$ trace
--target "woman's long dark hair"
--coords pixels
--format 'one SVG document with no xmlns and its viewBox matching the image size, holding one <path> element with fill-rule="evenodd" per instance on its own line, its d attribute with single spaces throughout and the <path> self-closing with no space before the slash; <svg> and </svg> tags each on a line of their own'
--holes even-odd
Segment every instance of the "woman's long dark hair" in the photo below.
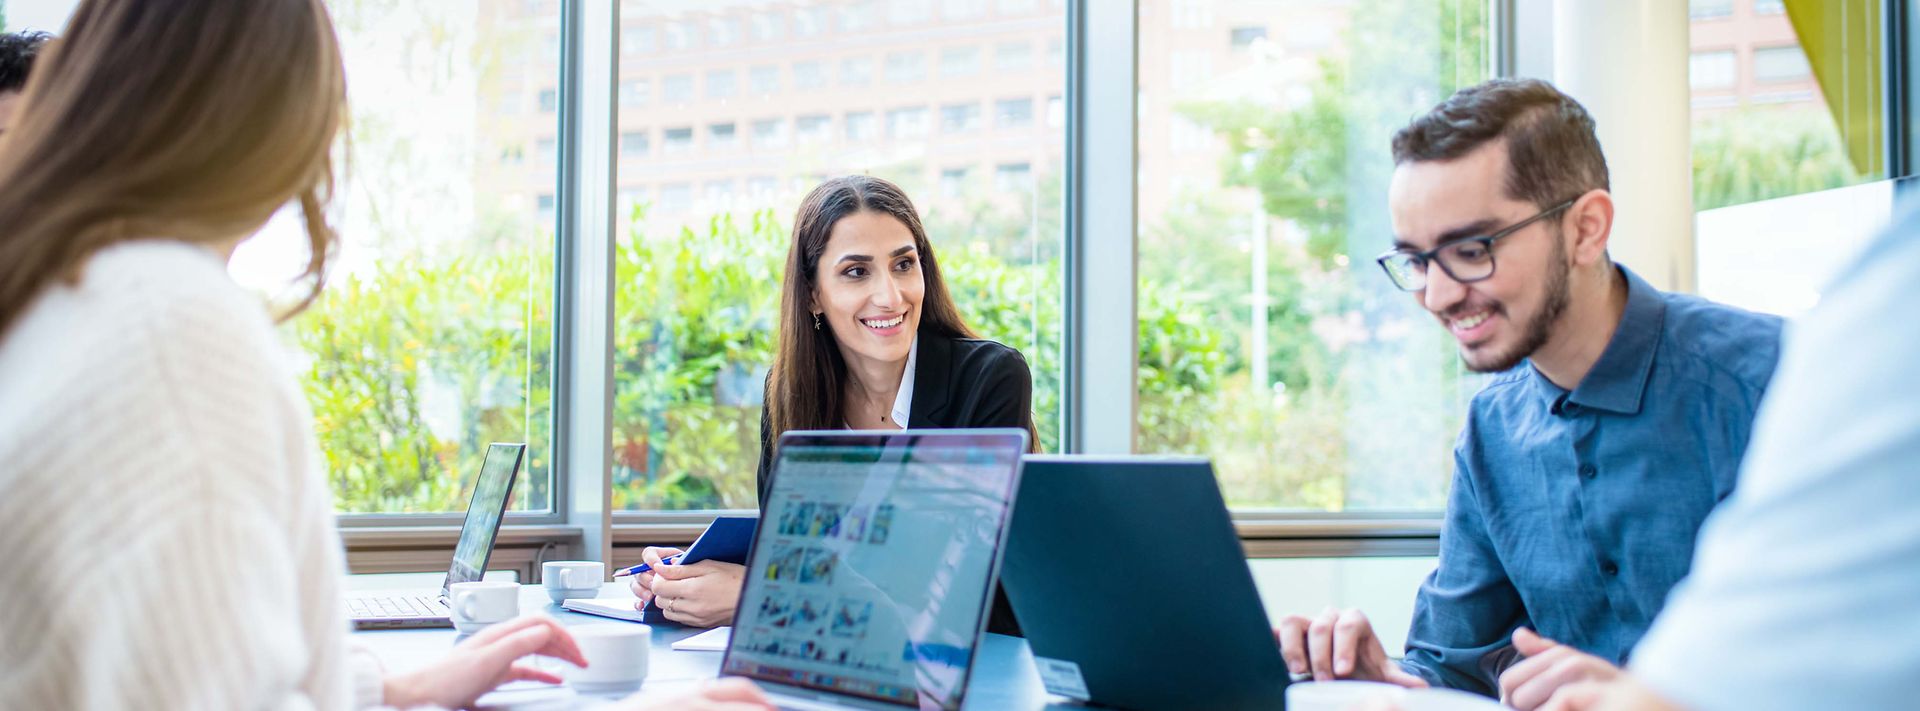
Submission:
<svg viewBox="0 0 1920 711">
<path fill-rule="evenodd" d="M 818 264 L 835 223 L 848 216 L 867 210 L 896 218 L 910 230 L 918 253 L 926 289 L 920 306 L 919 333 L 950 338 L 976 338 L 974 333 L 964 322 L 942 278 L 937 259 L 912 202 L 897 185 L 875 177 L 854 175 L 829 179 L 809 193 L 796 213 L 782 291 L 780 325 L 775 355 L 767 385 L 766 403 L 772 443 L 789 430 L 840 429 L 844 388 L 848 377 L 846 365 L 830 331 L 815 329 L 811 308 Z"/>
</svg>

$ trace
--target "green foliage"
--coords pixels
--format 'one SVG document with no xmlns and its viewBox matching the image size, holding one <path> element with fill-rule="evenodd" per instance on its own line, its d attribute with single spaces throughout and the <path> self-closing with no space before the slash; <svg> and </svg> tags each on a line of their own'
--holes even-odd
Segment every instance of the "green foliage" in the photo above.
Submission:
<svg viewBox="0 0 1920 711">
<path fill-rule="evenodd" d="M 638 228 L 645 207 L 635 207 L 632 230 L 617 246 L 615 265 L 615 506 L 619 508 L 713 508 L 754 506 L 753 476 L 759 452 L 758 430 L 763 379 L 774 352 L 782 262 L 787 236 L 768 211 L 755 212 L 743 223 L 729 214 L 713 216 L 704 230 L 687 229 L 665 238 L 645 236 Z"/>
<path fill-rule="evenodd" d="M 308 312 L 290 322 L 293 339 L 309 356 L 304 382 L 341 512 L 414 512 L 459 510 L 471 489 L 463 489 L 487 442 L 530 440 L 530 460 L 520 505 L 544 506 L 550 473 L 551 253 L 455 258 L 424 254 L 382 260 L 378 270 L 338 279 Z M 763 380 L 774 351 L 780 281 L 789 232 L 766 209 L 744 216 L 716 215 L 703 228 L 656 236 L 641 231 L 642 206 L 615 252 L 614 505 L 619 508 L 670 509 L 753 507 Z M 1058 450 L 1062 270 L 1057 259 L 1030 265 L 1007 264 L 982 244 L 939 253 L 955 300 L 979 334 L 1022 349 L 1034 374 L 1036 415 L 1043 449 Z"/>
<path fill-rule="evenodd" d="M 1416 507 L 1440 505 L 1448 468 L 1445 457 L 1458 407 L 1441 396 L 1458 385 L 1457 367 L 1433 333 L 1410 327 L 1405 303 L 1378 282 L 1369 260 L 1386 245 L 1385 204 L 1389 137 L 1402 123 L 1457 88 L 1485 78 L 1485 3 L 1474 0 L 1377 0 L 1357 5 L 1339 51 L 1320 58 L 1317 77 L 1301 91 L 1267 86 L 1235 98 L 1180 102 L 1175 112 L 1212 130 L 1221 142 L 1220 184 L 1255 196 L 1242 205 L 1217 190 L 1178 195 L 1173 209 L 1145 227 L 1142 248 L 1141 449 L 1209 454 L 1233 505 L 1341 509 L 1354 505 Z M 1266 240 L 1264 352 L 1254 353 L 1251 243 Z M 1254 210 L 1266 213 L 1280 233 L 1255 236 Z M 1256 381 L 1255 358 L 1265 358 L 1266 381 Z M 1277 66 L 1248 76 L 1287 77 Z M 1406 455 L 1382 456 L 1383 450 L 1404 450 Z"/>
<path fill-rule="evenodd" d="M 385 259 L 371 274 L 347 277 L 331 285 L 308 312 L 290 322 L 293 339 L 308 356 L 304 384 L 335 491 L 336 507 L 343 512 L 429 512 L 461 509 L 487 444 L 494 441 L 527 441 L 530 446 L 518 507 L 543 506 L 548 497 L 551 310 L 547 275 L 552 273 L 551 255 L 496 255 L 435 261 L 425 256 Z"/>
<path fill-rule="evenodd" d="M 1694 123 L 1692 162 L 1695 210 L 1703 210 L 1852 185 L 1865 179 L 1851 165 L 1830 115 L 1820 107 L 1747 108 L 1717 114 Z"/>
</svg>

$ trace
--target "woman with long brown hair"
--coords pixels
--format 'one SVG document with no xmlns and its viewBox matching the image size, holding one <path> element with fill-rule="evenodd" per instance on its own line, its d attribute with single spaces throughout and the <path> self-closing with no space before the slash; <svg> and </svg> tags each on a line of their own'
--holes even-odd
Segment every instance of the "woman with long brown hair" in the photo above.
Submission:
<svg viewBox="0 0 1920 711">
<path fill-rule="evenodd" d="M 548 617 L 528 617 L 491 627 L 462 642 L 441 660 L 409 673 L 384 675 L 371 657 L 350 650 L 338 587 L 342 560 L 329 491 L 318 464 L 309 414 L 263 305 L 229 278 L 223 261 L 284 205 L 297 204 L 311 247 L 308 301 L 319 290 L 335 237 L 327 218 L 333 144 L 344 117 L 345 83 L 338 44 L 322 0 L 85 0 L 30 78 L 17 121 L 0 140 L 0 493 L 0 545 L 9 574 L 0 591 L 0 704 L 28 708 L 343 708 L 368 705 L 464 707 L 509 679 L 561 680 L 516 660 L 533 653 L 586 663 L 568 633 Z M 765 701 L 751 685 L 709 687 L 705 700 Z"/>
<path fill-rule="evenodd" d="M 944 282 L 934 251 L 910 198 L 894 184 L 871 176 L 846 176 L 825 181 L 804 199 L 796 215 L 783 284 L 778 345 L 768 380 L 756 487 L 763 505 L 778 435 L 791 430 L 1020 427 L 1033 431 L 1030 370 L 1018 350 L 976 336 L 965 323 Z M 699 627 L 731 622 L 744 571 L 740 565 L 710 561 L 684 566 L 660 566 L 660 558 L 678 553 L 677 549 L 648 547 L 642 557 L 657 571 L 636 576 L 632 588 L 643 604 L 655 597 L 667 618 Z M 1017 631 L 1004 598 L 997 596 L 990 631 Z"/>
</svg>

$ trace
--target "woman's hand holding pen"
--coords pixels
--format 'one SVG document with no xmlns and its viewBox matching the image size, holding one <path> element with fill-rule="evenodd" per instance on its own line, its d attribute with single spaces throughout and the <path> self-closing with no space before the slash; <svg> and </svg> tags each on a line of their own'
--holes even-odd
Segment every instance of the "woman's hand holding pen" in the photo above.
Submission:
<svg viewBox="0 0 1920 711">
<path fill-rule="evenodd" d="M 631 576 L 630 587 L 637 598 L 636 609 L 643 609 L 654 597 L 653 586 L 656 576 L 652 568 L 656 568 L 664 564 L 663 559 L 668 557 L 677 556 L 684 552 L 680 549 L 669 547 L 656 547 L 648 546 L 643 551 L 643 562 L 651 569 Z"/>
</svg>

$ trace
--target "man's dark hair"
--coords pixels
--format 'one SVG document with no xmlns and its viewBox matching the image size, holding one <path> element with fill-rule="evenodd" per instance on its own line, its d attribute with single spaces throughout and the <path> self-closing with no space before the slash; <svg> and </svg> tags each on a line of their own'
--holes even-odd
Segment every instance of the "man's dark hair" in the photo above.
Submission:
<svg viewBox="0 0 1920 711">
<path fill-rule="evenodd" d="M 40 50 L 53 35 L 45 32 L 0 33 L 0 92 L 19 91 L 24 88 L 35 60 Z"/>
<path fill-rule="evenodd" d="M 1497 138 L 1505 137 L 1509 163 L 1504 189 L 1507 196 L 1547 208 L 1595 189 L 1609 189 L 1608 169 L 1597 138 L 1594 121 L 1582 105 L 1547 82 L 1536 79 L 1500 78 L 1462 89 L 1396 133 L 1391 143 L 1395 163 L 1454 160 Z"/>
</svg>

